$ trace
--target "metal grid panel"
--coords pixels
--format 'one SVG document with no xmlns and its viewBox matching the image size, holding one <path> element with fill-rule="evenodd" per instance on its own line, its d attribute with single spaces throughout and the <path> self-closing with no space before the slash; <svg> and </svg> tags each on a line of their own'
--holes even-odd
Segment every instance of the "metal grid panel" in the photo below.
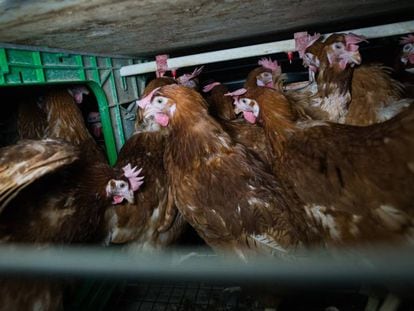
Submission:
<svg viewBox="0 0 414 311">
<path fill-rule="evenodd" d="M 239 287 L 229 287 L 206 284 L 207 283 L 184 283 L 153 283 L 129 283 L 123 293 L 115 292 L 113 297 L 119 296 L 120 298 L 112 300 L 109 304 L 106 309 L 111 310 L 116 306 L 118 310 L 135 311 L 174 311 L 197 310 L 263 310 L 263 306 L 249 296 L 242 297 L 241 292 Z"/>
<path fill-rule="evenodd" d="M 386 294 L 378 295 L 372 290 L 361 291 L 359 287 L 319 289 L 288 291 L 280 289 L 279 303 L 271 306 L 258 296 L 259 291 L 267 291 L 270 287 L 259 287 L 258 291 L 252 291 L 252 288 L 245 288 L 234 286 L 214 285 L 203 283 L 157 283 L 153 282 L 147 283 L 139 283 L 133 282 L 122 290 L 114 292 L 104 311 L 114 310 L 133 311 L 202 311 L 206 310 L 229 311 L 255 311 L 277 306 L 277 310 L 285 311 L 290 310 L 318 311 L 322 310 L 329 311 L 344 310 L 351 311 L 368 310 L 370 304 L 373 311 L 377 309 L 372 307 L 376 302 L 378 307 L 385 299 Z M 406 303 L 397 310 L 412 310 L 413 304 Z"/>
<path fill-rule="evenodd" d="M 125 120 L 123 105 L 127 105 L 139 98 L 139 92 L 137 85 L 137 78 L 126 78 L 120 77 L 119 70 L 122 66 L 131 65 L 140 61 L 129 58 L 76 54 L 62 51 L 58 52 L 32 47 L 24 47 L 0 44 L 0 86 L 15 86 L 72 83 L 82 83 L 87 85 L 93 92 L 98 102 L 107 153 L 110 164 L 115 164 L 118 152 L 127 138 L 134 131 L 134 120 Z"/>
</svg>

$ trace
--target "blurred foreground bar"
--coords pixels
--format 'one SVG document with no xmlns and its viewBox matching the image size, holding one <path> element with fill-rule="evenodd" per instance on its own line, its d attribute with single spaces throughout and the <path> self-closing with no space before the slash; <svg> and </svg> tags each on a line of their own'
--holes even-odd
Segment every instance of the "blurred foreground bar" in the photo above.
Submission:
<svg viewBox="0 0 414 311">
<path fill-rule="evenodd" d="M 34 276 L 92 278 L 192 281 L 234 281 L 258 283 L 269 282 L 275 282 L 288 285 L 299 285 L 311 282 L 321 284 L 338 284 L 362 282 L 371 283 L 412 283 L 414 279 L 414 248 L 397 249 L 359 250 L 349 250 L 333 254 L 317 253 L 301 254 L 301 258 L 297 260 L 284 260 L 268 258 L 259 258 L 247 264 L 233 258 L 215 256 L 210 253 L 189 255 L 191 250 L 177 250 L 152 254 L 145 254 L 134 251 L 127 251 L 119 248 L 59 247 L 49 247 L 41 249 L 19 245 L 2 245 L 0 249 L 0 271 L 1 277 L 12 276 Z"/>
</svg>

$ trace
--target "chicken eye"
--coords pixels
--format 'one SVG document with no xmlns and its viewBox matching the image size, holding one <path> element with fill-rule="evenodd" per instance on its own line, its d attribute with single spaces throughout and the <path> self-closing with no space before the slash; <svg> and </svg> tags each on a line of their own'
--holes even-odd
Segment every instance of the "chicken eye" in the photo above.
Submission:
<svg viewBox="0 0 414 311">
<path fill-rule="evenodd" d="M 121 183 L 120 186 L 120 188 L 123 188 L 121 189 L 125 188 L 126 184 L 125 183 Z"/>
<path fill-rule="evenodd" d="M 241 103 L 245 104 L 249 104 L 249 100 L 245 98 L 243 98 L 239 101 L 241 101 Z"/>
<path fill-rule="evenodd" d="M 155 97 L 154 102 L 158 104 L 164 104 L 165 102 L 165 98 L 161 97 Z"/>
<path fill-rule="evenodd" d="M 404 45 L 403 50 L 404 52 L 408 52 L 413 48 L 413 44 L 409 43 L 409 44 Z"/>
<path fill-rule="evenodd" d="M 335 43 L 334 46 L 334 48 L 338 50 L 339 49 L 343 49 L 344 45 L 341 43 Z"/>
</svg>

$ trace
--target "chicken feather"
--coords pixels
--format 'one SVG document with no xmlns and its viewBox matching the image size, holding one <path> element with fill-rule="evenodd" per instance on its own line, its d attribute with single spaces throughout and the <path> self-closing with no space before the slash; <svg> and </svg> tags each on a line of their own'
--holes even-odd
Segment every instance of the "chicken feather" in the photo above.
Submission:
<svg viewBox="0 0 414 311">
<path fill-rule="evenodd" d="M 304 214 L 296 197 L 283 187 L 272 174 L 267 173 L 264 165 L 259 161 L 243 146 L 232 141 L 228 134 L 209 116 L 202 97 L 194 91 L 180 86 L 170 85 L 161 88 L 144 111 L 144 117 L 151 119 L 155 113 L 164 113 L 168 119 L 167 127 L 170 132 L 168 136 L 164 159 L 176 206 L 184 217 L 207 243 L 219 252 L 230 252 L 236 254 L 243 260 L 247 260 L 256 254 L 264 251 L 264 247 L 258 247 L 248 241 L 259 236 L 268 236 L 269 245 L 276 243 L 286 251 L 293 252 L 305 245 L 310 245 L 318 240 L 318 235 L 309 230 Z M 176 110 L 170 110 L 174 105 Z"/>
<path fill-rule="evenodd" d="M 306 204 L 305 209 L 306 213 L 328 229 L 328 237 L 335 243 L 345 244 L 350 243 L 388 241 L 406 242 L 411 240 L 413 232 L 414 172 L 413 168 L 414 158 L 414 112 L 412 108 L 383 123 L 376 124 L 366 127 L 358 127 L 324 122 L 306 121 L 298 124 L 289 102 L 283 95 L 273 90 L 264 88 L 251 88 L 240 98 L 250 101 L 261 108 L 257 119 L 263 126 L 274 151 L 274 171 L 282 177 L 285 182 L 291 185 L 302 201 Z"/>
</svg>

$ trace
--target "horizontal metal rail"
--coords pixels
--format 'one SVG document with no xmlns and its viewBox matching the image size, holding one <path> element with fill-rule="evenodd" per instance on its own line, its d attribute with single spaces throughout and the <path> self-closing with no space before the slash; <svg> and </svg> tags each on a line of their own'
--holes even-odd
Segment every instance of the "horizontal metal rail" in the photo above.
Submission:
<svg viewBox="0 0 414 311">
<path fill-rule="evenodd" d="M 167 63 L 169 68 L 179 68 L 199 65 L 218 62 L 251 57 L 290 51 L 295 51 L 295 41 L 292 39 L 281 41 L 242 47 L 222 50 L 172 58 L 168 59 Z M 377 38 L 404 34 L 414 32 L 414 21 L 402 22 L 378 26 L 355 29 L 347 30 L 341 30 L 341 32 L 351 32 L 371 38 Z M 128 76 L 142 74 L 156 71 L 156 62 L 153 61 L 132 65 L 125 66 L 120 69 L 121 76 Z"/>
<path fill-rule="evenodd" d="M 261 258 L 246 264 L 235 258 L 216 256 L 207 253 L 190 256 L 188 251 L 161 252 L 153 254 L 144 254 L 132 249 L 127 250 L 118 248 L 67 248 L 57 247 L 40 249 L 28 246 L 0 246 L 0 277 L 13 276 L 34 276 L 95 278 L 168 280 L 183 281 L 203 281 L 226 282 L 230 281 L 245 282 L 275 282 L 288 285 L 302 285 L 311 282 L 322 284 L 371 283 L 375 284 L 380 283 L 391 284 L 395 282 L 404 282 L 411 283 L 414 278 L 414 248 L 406 249 L 388 249 L 365 251 L 348 251 L 329 255 L 325 253 L 310 253 L 298 260 L 281 260 L 265 258 Z"/>
</svg>

